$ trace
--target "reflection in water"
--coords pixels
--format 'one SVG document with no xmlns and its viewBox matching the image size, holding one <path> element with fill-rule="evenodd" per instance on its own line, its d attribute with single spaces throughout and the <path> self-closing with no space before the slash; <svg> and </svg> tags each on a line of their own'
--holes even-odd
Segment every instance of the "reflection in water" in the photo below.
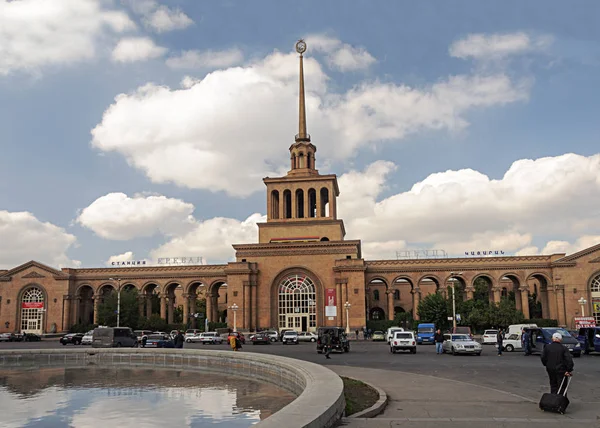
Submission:
<svg viewBox="0 0 600 428">
<path fill-rule="evenodd" d="M 248 427 L 269 416 L 294 399 L 293 395 L 272 385 L 250 380 L 189 371 L 109 368 L 50 368 L 24 371 L 0 370 L 0 426 L 7 428 L 18 427 L 92 427 L 115 428 L 120 427 L 202 427 L 209 426 Z"/>
</svg>

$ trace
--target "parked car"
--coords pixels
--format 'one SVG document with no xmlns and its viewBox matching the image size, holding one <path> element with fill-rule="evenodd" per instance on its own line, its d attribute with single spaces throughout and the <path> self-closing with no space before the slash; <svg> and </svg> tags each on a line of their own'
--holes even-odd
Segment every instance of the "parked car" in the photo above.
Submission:
<svg viewBox="0 0 600 428">
<path fill-rule="evenodd" d="M 374 331 L 372 335 L 372 340 L 375 341 L 385 341 L 386 339 L 384 332 L 380 331 Z"/>
<path fill-rule="evenodd" d="M 522 337 L 520 333 L 515 333 L 508 335 L 504 338 L 503 343 L 503 350 L 507 351 L 508 352 L 512 352 L 516 350 L 522 350 L 522 342 L 521 337 Z"/>
<path fill-rule="evenodd" d="M 265 331 L 262 333 L 268 334 L 266 335 L 270 338 L 271 342 L 277 342 L 279 339 L 279 333 L 275 330 L 268 330 L 270 331 Z"/>
<path fill-rule="evenodd" d="M 317 353 L 322 353 L 323 351 L 324 344 L 322 339 L 325 332 L 329 332 L 331 335 L 331 342 L 332 350 L 337 350 L 341 352 L 350 352 L 350 343 L 348 339 L 344 329 L 340 327 L 319 327 L 317 330 Z"/>
<path fill-rule="evenodd" d="M 387 329 L 385 337 L 386 342 L 389 344 L 393 337 L 394 337 L 394 333 L 398 331 L 404 331 L 404 329 L 400 327 L 391 327 Z"/>
<path fill-rule="evenodd" d="M 81 345 L 91 345 L 93 340 L 93 330 L 89 331 L 83 336 L 81 341 Z"/>
<path fill-rule="evenodd" d="M 545 345 L 552 342 L 552 335 L 557 332 L 563 336 L 562 343 L 571 353 L 575 357 L 580 357 L 582 352 L 582 348 L 580 343 L 577 339 L 570 335 L 567 329 L 555 327 L 548 327 L 546 328 L 527 328 L 526 331 L 528 331 L 530 339 L 530 347 L 531 353 L 541 353 Z"/>
<path fill-rule="evenodd" d="M 156 348 L 174 348 L 174 343 L 168 334 L 149 334 L 146 339 L 146 343 L 145 347 Z"/>
<path fill-rule="evenodd" d="M 285 329 L 280 329 L 279 332 L 279 340 L 283 341 L 283 336 L 285 332 L 289 331 L 293 331 L 293 329 L 287 329 L 283 328 Z"/>
<path fill-rule="evenodd" d="M 268 332 L 260 332 L 252 335 L 250 339 L 253 345 L 260 344 L 271 344 L 272 340 L 272 337 L 268 336 Z"/>
<path fill-rule="evenodd" d="M 483 335 L 482 338 L 482 344 L 496 344 L 497 342 L 497 338 L 498 330 L 485 330 Z"/>
<path fill-rule="evenodd" d="M 200 334 L 201 334 L 201 330 L 197 329 L 188 329 L 184 334 L 184 338 L 186 339 L 189 337 L 196 336 Z"/>
<path fill-rule="evenodd" d="M 282 344 L 298 344 L 299 342 L 298 336 L 298 332 L 291 330 L 293 331 L 286 331 L 283 336 L 282 339 Z"/>
<path fill-rule="evenodd" d="M 469 335 L 465 334 L 445 334 L 443 343 L 442 348 L 443 354 L 448 352 L 454 355 L 461 354 L 470 354 L 481 355 L 482 349 L 482 345 L 472 339 Z"/>
<path fill-rule="evenodd" d="M 92 347 L 96 348 L 111 347 L 138 347 L 138 339 L 130 327 L 99 327 L 94 330 L 93 335 Z"/>
<path fill-rule="evenodd" d="M 42 340 L 41 336 L 33 333 L 26 333 L 22 335 L 22 341 L 31 342 L 36 341 L 40 341 Z"/>
<path fill-rule="evenodd" d="M 68 345 L 66 344 L 80 345 L 85 334 L 81 333 L 70 333 L 65 335 L 60 338 L 60 343 L 64 346 Z"/>
<path fill-rule="evenodd" d="M 13 342 L 19 342 L 24 340 L 24 334 L 20 333 L 11 333 L 11 337 Z"/>
<path fill-rule="evenodd" d="M 592 352 L 600 352 L 600 327 L 589 327 L 587 328 L 580 328 L 575 336 L 578 340 L 585 354 L 588 354 Z"/>
<path fill-rule="evenodd" d="M 227 341 L 229 342 L 231 336 L 233 336 L 239 339 L 242 344 L 245 344 L 246 342 L 245 337 L 242 333 L 238 332 L 230 332 L 227 337 Z"/>
<path fill-rule="evenodd" d="M 216 332 L 204 332 L 206 333 L 201 333 L 199 336 L 200 342 L 203 344 L 222 344 L 223 342 L 223 338 Z"/>
<path fill-rule="evenodd" d="M 178 332 L 178 330 L 171 330 L 171 332 L 169 334 L 170 338 L 173 339 L 177 336 Z"/>
<path fill-rule="evenodd" d="M 314 332 L 302 332 L 298 333 L 298 339 L 299 341 L 312 342 L 316 342 L 318 337 Z"/>
<path fill-rule="evenodd" d="M 416 340 L 418 345 L 425 344 L 434 344 L 434 337 L 436 328 L 434 323 L 420 323 L 417 327 L 417 335 Z"/>
<path fill-rule="evenodd" d="M 141 343 L 144 336 L 148 337 L 147 336 L 153 333 L 152 331 L 148 330 L 135 330 L 134 333 L 137 337 L 138 341 L 138 343 Z"/>
<path fill-rule="evenodd" d="M 15 337 L 14 333 L 1 333 L 0 336 L 0 341 L 11 342 L 15 341 Z"/>
<path fill-rule="evenodd" d="M 185 342 L 188 343 L 196 343 L 201 342 L 203 332 L 198 334 L 194 335 L 188 335 L 186 334 L 185 338 Z"/>
<path fill-rule="evenodd" d="M 408 350 L 411 354 L 416 354 L 417 349 L 416 344 L 416 340 L 415 336 L 413 332 L 405 332 L 395 332 L 394 336 L 390 342 L 390 352 L 395 353 L 400 350 L 404 351 Z"/>
</svg>

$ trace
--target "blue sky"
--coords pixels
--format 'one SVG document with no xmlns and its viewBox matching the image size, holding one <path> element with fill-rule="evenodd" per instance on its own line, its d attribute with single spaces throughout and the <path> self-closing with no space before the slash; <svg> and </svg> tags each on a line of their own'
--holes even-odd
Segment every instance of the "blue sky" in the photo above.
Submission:
<svg viewBox="0 0 600 428">
<path fill-rule="evenodd" d="M 261 177 L 286 172 L 288 148 L 296 131 L 297 55 L 292 51 L 296 39 L 307 38 L 308 127 L 317 148 L 317 165 L 321 172 L 339 174 L 341 191 L 340 210 L 350 237 L 362 239 L 366 258 L 394 258 L 398 250 L 440 248 L 457 257 L 472 249 L 500 248 L 511 254 L 570 252 L 600 242 L 599 99 L 600 91 L 600 5 L 596 2 L 405 2 L 237 2 L 81 0 L 77 7 L 65 0 L 57 0 L 42 8 L 39 0 L 0 1 L 0 134 L 0 238 L 9 244 L 0 249 L 0 267 L 8 268 L 33 258 L 57 266 L 101 266 L 116 257 L 155 260 L 160 256 L 204 256 L 210 263 L 232 259 L 231 243 L 256 242 L 256 222 L 266 210 Z"/>
</svg>

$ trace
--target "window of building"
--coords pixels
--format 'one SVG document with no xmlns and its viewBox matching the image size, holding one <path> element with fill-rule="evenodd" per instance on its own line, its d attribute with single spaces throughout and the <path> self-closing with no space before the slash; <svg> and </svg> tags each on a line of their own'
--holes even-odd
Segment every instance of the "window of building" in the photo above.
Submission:
<svg viewBox="0 0 600 428">
<path fill-rule="evenodd" d="M 400 291 L 398 290 L 394 290 L 394 300 L 400 300 Z"/>
<path fill-rule="evenodd" d="M 592 304 L 592 312 L 594 317 L 596 321 L 596 325 L 600 325 L 600 273 L 592 280 L 590 290 L 591 290 Z"/>
<path fill-rule="evenodd" d="M 376 301 L 380 300 L 380 295 L 379 290 L 374 290 L 373 295 L 374 300 Z"/>
<path fill-rule="evenodd" d="M 42 333 L 42 318 L 45 310 L 43 293 L 41 289 L 37 287 L 31 287 L 24 292 L 21 302 L 21 331 L 23 332 Z"/>
<path fill-rule="evenodd" d="M 316 301 L 315 286 L 312 280 L 304 274 L 293 274 L 284 278 L 280 284 L 278 292 L 279 324 L 279 328 L 292 328 L 299 331 L 305 331 L 316 328 Z"/>
</svg>

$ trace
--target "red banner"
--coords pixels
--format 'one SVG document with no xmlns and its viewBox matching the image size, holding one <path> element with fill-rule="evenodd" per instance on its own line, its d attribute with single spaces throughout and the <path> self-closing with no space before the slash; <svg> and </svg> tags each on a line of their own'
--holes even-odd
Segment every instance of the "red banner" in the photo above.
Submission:
<svg viewBox="0 0 600 428">
<path fill-rule="evenodd" d="M 21 305 L 23 309 L 43 309 L 44 307 L 44 303 L 42 302 L 22 302 L 22 304 Z"/>
<path fill-rule="evenodd" d="M 326 306 L 337 306 L 336 301 L 336 289 L 331 288 L 327 288 L 329 289 L 326 289 Z"/>
</svg>

